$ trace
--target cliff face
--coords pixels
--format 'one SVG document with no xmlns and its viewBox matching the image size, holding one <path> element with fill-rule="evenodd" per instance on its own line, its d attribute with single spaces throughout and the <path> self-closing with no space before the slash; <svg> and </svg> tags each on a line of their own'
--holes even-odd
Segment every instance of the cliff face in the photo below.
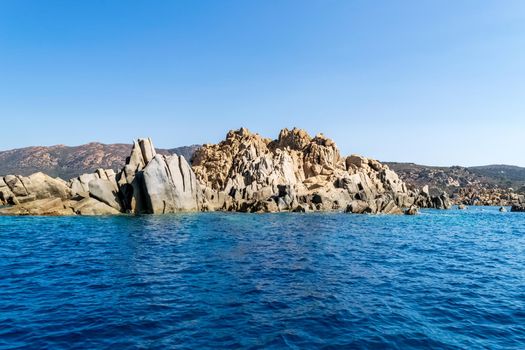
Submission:
<svg viewBox="0 0 525 350">
<path fill-rule="evenodd" d="M 415 199 L 408 191 L 405 185 L 392 170 L 377 161 L 358 156 L 342 157 L 334 142 L 321 134 L 314 137 L 299 129 L 283 129 L 276 140 L 265 138 L 244 129 L 228 132 L 225 140 L 215 145 L 203 145 L 194 155 L 192 163 L 196 176 L 205 188 L 205 208 L 211 210 L 268 211 L 347 210 L 352 212 L 387 213 L 400 213 L 402 207 L 407 207 L 414 203 Z"/>
</svg>

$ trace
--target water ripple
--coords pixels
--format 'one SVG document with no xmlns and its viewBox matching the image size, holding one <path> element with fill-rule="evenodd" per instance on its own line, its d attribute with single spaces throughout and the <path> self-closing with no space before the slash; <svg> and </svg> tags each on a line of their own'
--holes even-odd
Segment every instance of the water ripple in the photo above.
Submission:
<svg viewBox="0 0 525 350">
<path fill-rule="evenodd" d="M 473 209 L 466 211 L 425 211 L 418 217 L 392 216 L 360 216 L 340 214 L 263 214 L 259 215 L 220 213 L 128 217 L 62 218 L 0 217 L 0 349 L 165 349 L 273 348 L 304 349 L 378 348 L 383 349 L 525 349 L 525 215 L 517 213 L 499 213 L 497 208 Z"/>
</svg>

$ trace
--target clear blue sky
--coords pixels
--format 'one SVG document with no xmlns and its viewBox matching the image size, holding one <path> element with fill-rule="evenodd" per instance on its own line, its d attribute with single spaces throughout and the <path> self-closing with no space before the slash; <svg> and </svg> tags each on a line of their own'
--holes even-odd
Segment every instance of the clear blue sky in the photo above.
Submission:
<svg viewBox="0 0 525 350">
<path fill-rule="evenodd" d="M 493 163 L 507 163 L 525 166 L 525 1 L 486 0 L 415 0 L 411 1 L 329 0 L 267 0 L 109 1 L 0 0 L 0 149 L 37 145 L 128 142 L 139 136 L 151 136 L 158 147 L 217 142 L 231 129 L 245 126 L 266 136 L 276 137 L 279 129 L 294 126 L 305 128 L 312 134 L 323 132 L 334 139 L 344 154 L 357 153 L 384 160 L 444 165 L 477 165 Z"/>
</svg>

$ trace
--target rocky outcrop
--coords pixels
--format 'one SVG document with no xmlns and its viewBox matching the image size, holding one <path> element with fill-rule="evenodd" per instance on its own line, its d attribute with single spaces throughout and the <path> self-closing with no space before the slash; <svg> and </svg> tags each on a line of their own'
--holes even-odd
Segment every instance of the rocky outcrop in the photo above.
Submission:
<svg viewBox="0 0 525 350">
<path fill-rule="evenodd" d="M 516 193 L 512 189 L 492 188 L 475 188 L 471 186 L 460 189 L 453 194 L 451 200 L 456 203 L 461 204 L 475 206 L 511 206 L 515 204 L 518 204 L 524 200 L 524 196 Z"/>
<path fill-rule="evenodd" d="M 140 139 L 134 142 L 130 154 L 121 170 L 101 169 L 74 178 L 67 182 L 38 172 L 27 177 L 10 175 L 0 178 L 0 205 L 8 205 L 0 209 L 0 214 L 20 215 L 112 215 L 121 213 L 142 214 L 161 214 L 192 211 L 211 211 L 216 210 L 250 212 L 281 212 L 338 211 L 351 213 L 388 214 L 402 214 L 407 207 L 408 213 L 417 212 L 418 207 L 445 209 L 451 206 L 447 193 L 431 195 L 427 187 L 417 191 L 410 191 L 402 180 L 386 165 L 376 160 L 356 155 L 342 157 L 334 141 L 321 134 L 312 137 L 302 129 L 283 129 L 276 140 L 267 139 L 242 128 L 228 133 L 225 140 L 215 145 L 205 145 L 196 151 L 190 165 L 183 156 L 159 154 L 150 139 Z"/>
<path fill-rule="evenodd" d="M 95 179 L 89 182 L 88 187 L 90 196 L 104 203 L 118 211 L 122 211 L 122 205 L 119 196 L 119 190 L 117 186 L 116 182 L 106 179 L 101 178 L 99 179 Z"/>
<path fill-rule="evenodd" d="M 101 179 L 98 171 L 97 174 L 88 174 L 91 176 L 81 176 L 82 180 L 91 179 L 85 186 L 79 178 L 66 182 L 60 179 L 54 179 L 42 173 L 37 173 L 27 177 L 10 175 L 0 178 L 0 205 L 8 205 L 0 209 L 0 214 L 7 215 L 68 215 L 83 214 L 89 212 L 93 215 L 110 215 L 119 213 L 119 207 L 116 203 L 112 206 L 105 204 L 104 199 L 110 203 L 111 195 L 104 196 L 102 189 L 99 185 L 108 182 L 112 190 L 113 186 L 108 179 Z M 83 210 L 79 210 L 81 204 Z"/>
<path fill-rule="evenodd" d="M 93 198 L 87 197 L 89 198 L 84 198 L 78 201 L 72 201 L 70 204 L 72 209 L 75 214 L 80 215 L 86 216 L 111 215 L 117 215 L 121 213 L 118 210 L 104 203 Z"/>
<path fill-rule="evenodd" d="M 52 198 L 53 197 L 63 199 L 68 199 L 71 195 L 71 191 L 66 182 L 61 179 L 57 178 L 55 179 L 40 172 L 31 175 L 27 177 L 18 177 L 23 187 L 27 192 L 28 195 L 34 195 L 38 199 Z"/>
<path fill-rule="evenodd" d="M 123 170 L 117 176 L 124 211 L 138 214 L 143 213 L 162 214 L 183 211 L 196 211 L 202 208 L 202 191 L 190 166 L 183 156 L 174 155 L 164 156 L 157 153 L 150 139 L 139 139 L 134 145 L 130 156 L 127 160 Z"/>
<path fill-rule="evenodd" d="M 25 203 L 21 203 L 17 205 L 10 207 L 0 209 L 0 213 L 6 215 L 72 215 L 74 214 L 70 206 L 59 198 L 45 198 L 47 199 L 42 199 L 30 201 Z"/>
<path fill-rule="evenodd" d="M 415 206 L 417 205 L 412 205 L 412 206 L 404 211 L 404 214 L 407 215 L 418 215 L 419 213 L 419 207 Z"/>
<path fill-rule="evenodd" d="M 419 165 L 411 163 L 387 163 L 395 171 L 412 191 L 427 185 L 434 191 L 441 193 L 446 191 L 453 205 L 484 206 L 510 206 L 519 202 L 519 197 L 525 193 L 525 168 L 503 165 L 496 165 L 466 168 L 457 166 L 447 167 L 436 167 Z"/>
<path fill-rule="evenodd" d="M 19 204 L 15 194 L 14 194 L 9 186 L 8 186 L 3 177 L 0 177 L 0 205 L 14 205 Z"/>
<path fill-rule="evenodd" d="M 428 184 L 421 189 L 421 190 L 413 192 L 415 197 L 414 204 L 422 208 L 445 209 L 449 209 L 453 206 L 446 192 L 436 193 L 431 193 L 429 189 Z"/>
<path fill-rule="evenodd" d="M 84 174 L 67 182 L 52 178 L 42 173 L 37 173 L 27 177 L 10 175 L 0 178 L 0 205 L 8 205 L 0 209 L 0 215 L 111 215 L 129 212 L 138 214 L 147 213 L 153 214 L 200 210 L 202 206 L 202 191 L 190 166 L 182 156 L 173 155 L 167 156 L 157 154 L 150 139 L 140 139 L 134 143 L 131 154 L 127 159 L 124 167 L 118 174 L 109 169 L 99 169 L 90 174 Z"/>
<path fill-rule="evenodd" d="M 145 196 L 149 210 L 152 214 L 159 214 L 172 213 L 182 211 L 199 211 L 202 205 L 202 191 L 190 166 L 182 156 L 172 156 L 168 157 L 156 155 L 152 160 L 145 168 L 143 174 L 144 188 Z"/>
<path fill-rule="evenodd" d="M 60 179 L 54 179 L 42 173 L 36 173 L 27 177 L 22 176 L 8 175 L 3 178 L 0 178 L 0 204 L 15 205 L 34 201 L 42 199 L 52 198 L 67 199 L 71 196 L 71 191 L 66 182 Z"/>
<path fill-rule="evenodd" d="M 124 210 L 128 212 L 137 214 L 149 212 L 144 192 L 143 170 L 156 154 L 156 152 L 151 139 L 140 139 L 134 142 L 130 156 L 126 159 L 126 163 L 124 167 L 117 177 L 117 181 L 120 189 Z"/>
<path fill-rule="evenodd" d="M 204 208 L 210 210 L 248 211 L 252 212 L 267 211 L 345 210 L 354 213 L 402 213 L 401 208 L 414 204 L 414 198 L 397 175 L 386 166 L 375 160 L 355 155 L 348 157 L 342 157 L 334 142 L 321 134 L 311 138 L 304 130 L 295 129 L 291 130 L 283 129 L 276 140 L 266 139 L 243 128 L 228 133 L 225 140 L 215 145 L 205 145 L 196 151 L 192 163 L 196 176 L 206 189 L 204 193 Z"/>
<path fill-rule="evenodd" d="M 98 169 L 120 169 L 124 166 L 126 158 L 130 153 L 132 148 L 132 144 L 104 144 L 92 143 L 71 147 L 60 145 L 46 147 L 40 146 L 23 148 L 4 151 L 0 151 L 0 174 L 15 174 L 27 176 L 39 171 L 43 172 L 53 177 L 59 177 L 63 179 L 75 178 L 83 174 L 89 174 L 93 173 Z M 191 159 L 194 151 L 200 147 L 200 145 L 187 146 L 170 149 L 157 149 L 157 153 L 165 155 L 183 155 L 187 160 Z"/>
<path fill-rule="evenodd" d="M 401 208 L 396 205 L 395 201 L 387 197 L 387 201 L 384 197 L 380 197 L 374 201 L 354 200 L 350 202 L 346 209 L 346 213 L 363 214 L 375 214 L 379 213 L 390 214 L 402 214 L 403 212 Z"/>
</svg>

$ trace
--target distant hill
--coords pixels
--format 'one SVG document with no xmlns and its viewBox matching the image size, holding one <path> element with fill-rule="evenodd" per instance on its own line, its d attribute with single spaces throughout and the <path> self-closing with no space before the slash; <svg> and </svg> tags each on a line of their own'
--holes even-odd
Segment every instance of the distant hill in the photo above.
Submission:
<svg viewBox="0 0 525 350">
<path fill-rule="evenodd" d="M 481 166 L 471 167 L 468 169 L 473 173 L 490 179 L 502 187 L 515 187 L 516 190 L 521 187 L 525 186 L 525 168 L 516 166 L 506 165 L 489 165 L 485 166 Z"/>
<path fill-rule="evenodd" d="M 412 188 L 419 188 L 427 184 L 432 188 L 447 191 L 450 195 L 460 188 L 481 188 L 490 189 L 494 188 L 507 189 L 512 188 L 514 192 L 525 193 L 525 168 L 507 165 L 493 165 L 470 167 L 462 167 L 458 166 L 446 167 L 439 167 L 420 165 L 412 163 L 403 163 L 385 162 L 393 170 Z"/>
<path fill-rule="evenodd" d="M 132 146 L 131 144 L 112 144 L 91 143 L 83 145 L 72 147 L 60 145 L 45 147 L 41 146 L 22 148 L 5 151 L 0 151 L 0 175 L 14 174 L 23 175 L 28 175 L 40 171 L 54 177 L 58 176 L 64 179 L 69 179 L 84 173 L 94 172 L 96 169 L 101 168 L 118 170 L 123 167 L 126 159 L 130 154 Z M 158 149 L 157 151 L 162 154 L 177 154 L 182 155 L 189 160 L 195 151 L 195 150 L 201 146 L 195 145 L 168 149 Z"/>
</svg>

